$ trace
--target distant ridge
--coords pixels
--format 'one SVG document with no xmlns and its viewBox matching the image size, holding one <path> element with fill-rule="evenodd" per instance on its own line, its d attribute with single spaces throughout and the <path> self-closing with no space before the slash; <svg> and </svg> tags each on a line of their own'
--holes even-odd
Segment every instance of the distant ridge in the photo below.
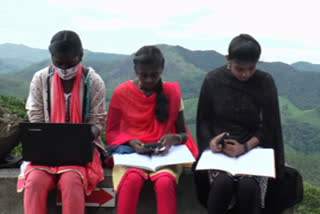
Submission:
<svg viewBox="0 0 320 214">
<path fill-rule="evenodd" d="M 158 44 L 165 57 L 164 80 L 174 81 L 178 80 L 181 86 L 184 98 L 190 98 L 197 97 L 204 77 L 206 73 L 215 68 L 224 65 L 226 62 L 225 56 L 213 50 L 198 51 L 200 50 L 193 51 L 177 45 L 175 46 L 163 44 Z M 272 74 L 275 80 L 277 86 L 279 95 L 287 98 L 297 106 L 302 109 L 311 109 L 320 106 L 320 96 L 319 91 L 320 73 L 315 72 L 303 71 L 286 63 L 278 62 L 259 62 L 257 67 Z M 83 64 L 94 68 L 100 75 L 106 83 L 108 96 L 112 92 L 113 88 L 120 83 L 126 80 L 134 78 L 134 74 L 132 60 L 132 55 L 126 55 L 94 52 L 85 50 Z M 0 75 L 0 93 L 22 97 L 26 97 L 27 89 L 23 83 L 29 82 L 34 72 L 50 64 L 50 60 L 47 55 L 44 59 L 23 67 L 15 72 L 11 72 L 6 75 Z M 34 51 L 47 52 L 46 50 L 29 48 L 29 47 L 22 45 L 6 44 L 0 46 L 0 50 L 5 48 L 13 47 L 16 52 L 19 49 L 28 50 L 31 58 Z M 0 58 L 0 69 L 1 67 L 1 62 L 6 62 Z M 18 61 L 24 60 L 20 57 Z"/>
<path fill-rule="evenodd" d="M 320 72 L 320 64 L 313 64 L 308 62 L 302 61 L 301 61 L 291 64 L 291 66 L 299 70 L 308 71 L 313 71 Z"/>
<path fill-rule="evenodd" d="M 0 46 L 0 58 L 1 58 L 22 59 L 26 61 L 32 62 L 36 62 L 40 61 L 49 57 L 49 53 L 48 50 L 40 49 L 36 48 L 32 48 L 22 44 L 18 44 L 6 43 L 1 45 Z"/>
</svg>

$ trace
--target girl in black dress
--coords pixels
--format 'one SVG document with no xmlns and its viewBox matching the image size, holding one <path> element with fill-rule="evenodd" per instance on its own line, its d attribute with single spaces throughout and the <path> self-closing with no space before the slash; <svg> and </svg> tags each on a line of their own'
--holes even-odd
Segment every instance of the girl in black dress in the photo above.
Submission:
<svg viewBox="0 0 320 214">
<path fill-rule="evenodd" d="M 233 39 L 229 46 L 227 58 L 227 64 L 208 73 L 205 78 L 201 90 L 199 100 L 197 118 L 197 134 L 199 147 L 201 152 L 208 148 L 215 152 L 221 152 L 232 157 L 240 156 L 252 149 L 258 146 L 271 148 L 275 149 L 277 177 L 281 175 L 284 163 L 282 138 L 279 109 L 277 91 L 272 76 L 265 72 L 256 69 L 256 65 L 259 59 L 261 51 L 260 45 L 252 36 L 245 34 L 241 34 Z M 264 177 L 250 176 L 245 175 L 241 176 L 233 176 L 225 172 L 213 170 L 203 172 L 196 170 L 196 181 L 198 189 L 202 190 L 200 195 L 200 199 L 208 208 L 208 212 L 213 214 L 226 213 L 231 210 L 237 213 L 260 213 L 263 206 L 268 182 L 268 178 Z M 217 140 L 225 133 L 230 133 L 229 137 L 223 141 L 222 145 L 218 145 Z"/>
</svg>

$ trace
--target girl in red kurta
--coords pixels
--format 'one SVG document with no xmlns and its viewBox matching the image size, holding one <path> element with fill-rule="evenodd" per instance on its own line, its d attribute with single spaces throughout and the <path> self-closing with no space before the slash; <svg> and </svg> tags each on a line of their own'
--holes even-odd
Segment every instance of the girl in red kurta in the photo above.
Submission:
<svg viewBox="0 0 320 214">
<path fill-rule="evenodd" d="M 183 105 L 181 93 L 178 82 L 162 82 L 161 76 L 164 66 L 164 59 L 159 49 L 154 46 L 144 46 L 135 54 L 134 61 L 134 67 L 137 79 L 127 81 L 117 86 L 113 93 L 109 107 L 107 122 L 106 138 L 109 145 L 120 145 L 115 152 L 120 153 L 134 152 L 141 153 L 147 153 L 152 151 L 143 145 L 148 143 L 160 141 L 163 148 L 162 154 L 167 153 L 171 146 L 177 144 L 185 144 L 196 158 L 198 151 L 197 147 L 190 134 L 186 130 L 183 113 Z M 140 191 L 145 180 L 149 178 L 154 184 L 154 189 L 156 194 L 157 208 L 157 214 L 172 214 L 176 213 L 176 207 L 175 188 L 182 170 L 182 166 L 175 165 L 162 168 L 154 172 L 147 171 L 134 167 L 114 166 L 112 175 L 114 187 L 118 195 L 117 214 L 132 214 L 136 212 Z"/>
</svg>

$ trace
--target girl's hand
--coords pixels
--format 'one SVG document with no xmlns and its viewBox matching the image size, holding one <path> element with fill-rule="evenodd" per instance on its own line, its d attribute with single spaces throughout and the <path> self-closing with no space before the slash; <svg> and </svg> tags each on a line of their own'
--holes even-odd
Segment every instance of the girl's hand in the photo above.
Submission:
<svg viewBox="0 0 320 214">
<path fill-rule="evenodd" d="M 152 152 L 152 149 L 144 147 L 144 143 L 143 143 L 138 139 L 133 139 L 129 141 L 128 144 L 138 153 L 148 153 Z"/>
<path fill-rule="evenodd" d="M 229 156 L 234 157 L 240 156 L 241 154 L 245 153 L 245 151 L 244 146 L 237 141 L 233 139 L 225 139 L 224 147 L 223 148 L 223 152 Z"/>
<path fill-rule="evenodd" d="M 222 152 L 223 146 L 224 143 L 219 145 L 217 145 L 217 143 L 218 139 L 222 137 L 225 133 L 225 132 L 222 133 L 214 137 L 209 143 L 209 147 L 211 150 L 211 151 L 216 153 L 218 152 Z"/>
<path fill-rule="evenodd" d="M 181 135 L 177 134 L 167 134 L 163 136 L 162 136 L 160 140 L 161 144 L 161 146 L 156 153 L 163 154 L 167 154 L 172 145 L 180 144 L 182 142 L 182 138 Z"/>
</svg>

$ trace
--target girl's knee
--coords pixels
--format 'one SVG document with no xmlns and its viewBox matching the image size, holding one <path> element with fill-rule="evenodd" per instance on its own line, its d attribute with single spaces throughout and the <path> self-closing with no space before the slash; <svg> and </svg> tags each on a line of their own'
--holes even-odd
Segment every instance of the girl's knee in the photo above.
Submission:
<svg viewBox="0 0 320 214">
<path fill-rule="evenodd" d="M 246 193 L 246 195 L 251 195 L 252 197 L 260 194 L 260 188 L 258 183 L 254 178 L 250 177 L 246 177 L 242 179 L 241 179 L 238 184 L 238 190 L 239 194 L 240 194 L 244 195 L 242 194 Z"/>
<path fill-rule="evenodd" d="M 125 178 L 125 183 L 130 184 L 128 183 L 135 185 L 143 184 L 144 180 L 144 178 L 138 173 L 133 171 L 133 172 L 128 173 Z"/>
<path fill-rule="evenodd" d="M 145 179 L 138 173 L 133 171 L 130 171 L 132 172 L 127 173 L 123 179 L 124 179 L 120 188 L 120 191 L 126 190 L 130 190 L 133 189 L 137 191 L 141 189 L 143 185 Z"/>
<path fill-rule="evenodd" d="M 166 191 L 172 189 L 170 190 L 174 190 L 176 186 L 176 182 L 174 177 L 172 176 L 162 176 L 158 178 L 154 181 L 154 187 L 155 191 Z"/>
<path fill-rule="evenodd" d="M 75 172 L 71 171 L 67 172 L 65 172 L 61 174 L 59 180 L 58 184 L 60 188 L 61 189 L 70 187 L 73 188 L 78 186 L 82 188 L 83 187 L 82 180 L 79 174 Z"/>
<path fill-rule="evenodd" d="M 50 189 L 54 184 L 54 178 L 51 176 L 54 176 L 46 172 L 41 170 L 33 170 L 27 175 L 26 182 L 26 188 L 31 188 L 34 190 L 38 189 L 41 190 L 46 189 Z"/>
</svg>

